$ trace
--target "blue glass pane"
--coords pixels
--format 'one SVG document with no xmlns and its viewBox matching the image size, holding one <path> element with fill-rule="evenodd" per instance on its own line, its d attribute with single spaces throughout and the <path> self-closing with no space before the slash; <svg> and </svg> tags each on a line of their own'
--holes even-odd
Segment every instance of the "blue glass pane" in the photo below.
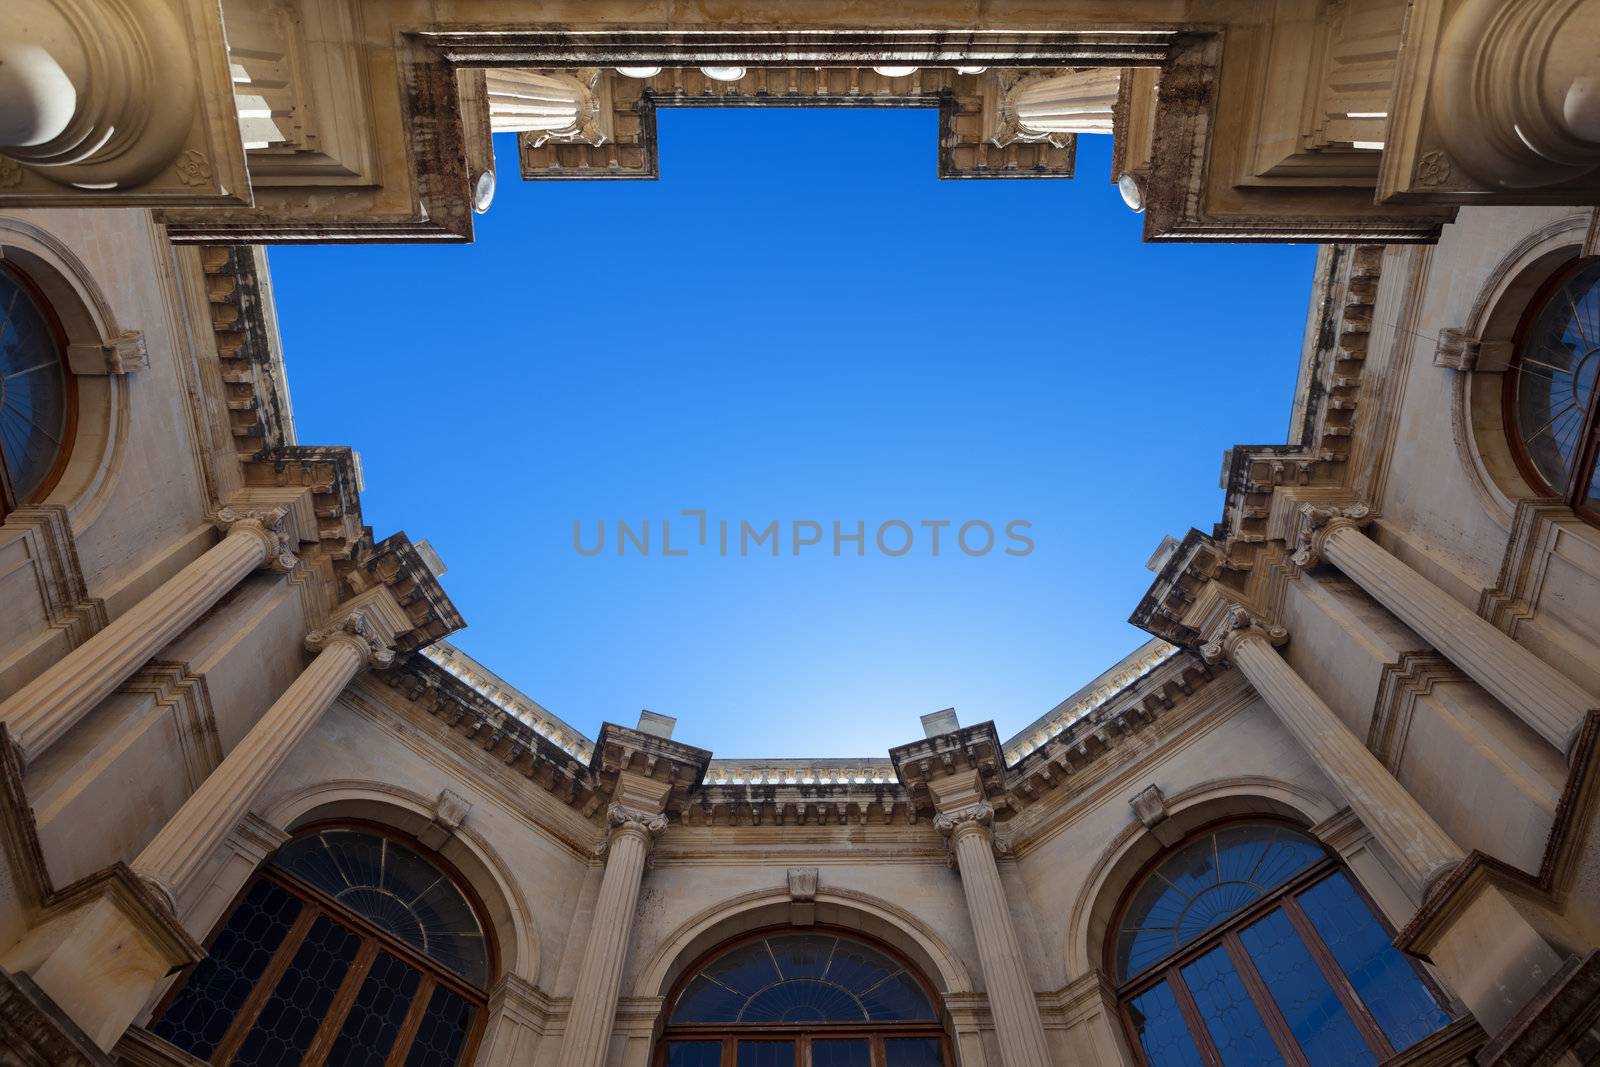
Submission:
<svg viewBox="0 0 1600 1067">
<path fill-rule="evenodd" d="M 27 503 L 53 468 L 60 449 L 64 444 L 68 408 L 66 372 L 53 331 L 44 313 L 27 289 L 5 271 L 0 269 L 0 455 L 19 501 Z"/>
<path fill-rule="evenodd" d="M 328 1062 L 343 1067 L 383 1067 L 410 1007 L 421 979 L 420 973 L 387 952 L 379 952 L 367 974 L 329 1054 Z"/>
<path fill-rule="evenodd" d="M 1378 1062 L 1284 911 L 1277 909 L 1240 932 L 1241 940 L 1300 1047 L 1313 1067 L 1354 1067 Z"/>
<path fill-rule="evenodd" d="M 784 934 L 738 946 L 711 961 L 686 984 L 670 1017 L 672 1023 L 739 1022 L 743 1023 L 800 1022 L 931 1021 L 938 1017 L 920 982 L 883 953 L 864 944 L 829 935 Z"/>
<path fill-rule="evenodd" d="M 673 1023 L 735 1022 L 747 999 L 744 995 L 734 992 L 702 975 L 697 975 L 685 988 L 671 1017 Z"/>
<path fill-rule="evenodd" d="M 836 984 L 812 980 L 795 980 L 774 985 L 756 995 L 748 1001 L 738 1021 L 745 1023 L 786 1022 L 867 1022 L 867 1015 L 859 998 Z"/>
<path fill-rule="evenodd" d="M 795 1067 L 795 1045 L 793 1041 L 740 1041 L 737 1045 L 737 1067 Z"/>
<path fill-rule="evenodd" d="M 1389 936 L 1341 871 L 1299 895 L 1297 900 L 1355 990 L 1397 1051 L 1402 1051 L 1449 1023 L 1450 1019 L 1409 964 L 1391 942 Z"/>
<path fill-rule="evenodd" d="M 248 891 L 213 941 L 206 958 L 198 964 L 160 1019 L 150 1027 L 155 1034 L 203 1061 L 210 1057 L 302 909 L 302 903 L 272 883 L 259 879 Z"/>
<path fill-rule="evenodd" d="M 710 1041 L 674 1041 L 668 1043 L 667 1054 L 667 1067 L 720 1067 L 722 1042 L 715 1040 Z"/>
<path fill-rule="evenodd" d="M 786 935 L 768 939 L 772 954 L 783 978 L 820 978 L 826 973 L 834 947 L 838 942 L 838 938 L 825 935 Z"/>
<path fill-rule="evenodd" d="M 1165 981 L 1129 1001 L 1128 1010 L 1140 1046 L 1150 1067 L 1204 1067 L 1204 1062 L 1193 1037 L 1188 1030 L 1173 992 Z"/>
<path fill-rule="evenodd" d="M 1223 947 L 1219 946 L 1181 969 L 1181 973 L 1218 1052 L 1227 1067 L 1268 1067 L 1282 1064 L 1283 1060 L 1258 1010 Z"/>
<path fill-rule="evenodd" d="M 471 905 L 449 877 L 409 847 L 379 835 L 352 829 L 333 829 L 307 835 L 287 843 L 274 857 L 273 864 L 324 892 L 380 928 L 401 939 L 481 989 L 487 982 L 488 959 L 483 933 Z"/>
<path fill-rule="evenodd" d="M 811 1042 L 811 1067 L 870 1067 L 870 1045 L 867 1039 L 818 1039 Z"/>
<path fill-rule="evenodd" d="M 906 971 L 900 971 L 861 994 L 861 1001 L 870 1019 L 877 1021 L 932 1021 L 935 1017 L 931 1004 L 921 986 Z"/>
<path fill-rule="evenodd" d="M 1205 933 L 1323 857 L 1324 853 L 1313 840 L 1288 828 L 1268 825 L 1231 826 L 1188 842 L 1159 864 L 1135 893 L 1117 935 L 1117 969 L 1120 978 L 1134 976 Z"/>
<path fill-rule="evenodd" d="M 285 1064 L 298 1064 L 316 1034 L 362 940 L 358 935 L 323 916 L 317 917 L 231 1063 L 236 1067 L 280 1067 Z"/>
<path fill-rule="evenodd" d="M 940 1041 L 935 1038 L 886 1038 L 884 1042 L 887 1067 L 941 1067 L 942 1063 Z"/>
<path fill-rule="evenodd" d="M 460 996 L 443 987 L 435 987 L 410 1050 L 405 1061 L 405 1067 L 457 1067 L 475 1016 L 475 1008 Z"/>
</svg>

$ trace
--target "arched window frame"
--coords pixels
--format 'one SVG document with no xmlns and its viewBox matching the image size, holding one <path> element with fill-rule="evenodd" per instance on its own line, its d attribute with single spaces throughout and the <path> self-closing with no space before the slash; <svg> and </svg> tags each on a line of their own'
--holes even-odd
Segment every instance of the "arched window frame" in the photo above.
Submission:
<svg viewBox="0 0 1600 1067">
<path fill-rule="evenodd" d="M 1579 432 L 1579 442 L 1568 484 L 1564 486 L 1552 485 L 1532 459 L 1523 441 L 1517 406 L 1519 371 L 1534 326 L 1551 300 L 1577 275 L 1600 261 L 1598 256 L 1577 256 L 1556 269 L 1536 290 L 1522 311 L 1513 335 L 1512 352 L 1502 383 L 1502 414 L 1506 440 L 1521 475 L 1534 488 L 1564 500 L 1577 515 L 1592 525 L 1600 526 L 1600 507 L 1588 500 L 1587 492 L 1600 460 L 1600 387 L 1593 392 Z"/>
<path fill-rule="evenodd" d="M 235 1016 L 228 1033 L 207 1062 L 226 1065 L 235 1054 L 317 914 L 326 914 L 362 937 L 363 944 L 345 977 L 306 1055 L 306 1063 L 319 1063 L 353 1002 L 372 960 L 381 949 L 421 972 L 424 978 L 413 995 L 412 1008 L 391 1050 L 387 1064 L 402 1065 L 433 987 L 443 985 L 470 1003 L 475 1008 L 473 1022 L 456 1063 L 461 1067 L 473 1063 L 487 1026 L 488 993 L 499 973 L 498 953 L 486 906 L 471 884 L 452 863 L 413 836 L 384 824 L 362 819 L 344 818 L 312 822 L 296 828 L 290 841 L 326 831 L 351 830 L 364 831 L 400 843 L 436 866 L 462 893 L 483 931 L 488 978 L 483 989 L 478 989 L 440 964 L 289 872 L 274 867 L 270 856 L 248 877 L 204 942 L 208 952 L 236 909 L 260 881 L 269 881 L 310 905 L 297 916 L 291 933 L 281 942 Z M 161 998 L 151 1020 L 162 1018 L 198 964 L 186 969 Z"/>
<path fill-rule="evenodd" d="M 1117 936 L 1142 886 L 1164 862 L 1196 840 L 1235 826 L 1280 827 L 1311 838 L 1308 828 L 1290 819 L 1267 815 L 1228 816 L 1192 828 L 1178 843 L 1162 849 L 1145 862 L 1129 881 L 1112 915 L 1103 947 L 1103 972 L 1111 976 L 1116 989 L 1117 1014 L 1129 1047 L 1140 1065 L 1148 1064 L 1131 1012 L 1131 1001 L 1166 981 L 1172 991 L 1205 1067 L 1224 1067 L 1224 1062 L 1179 970 L 1222 944 L 1288 1067 L 1307 1067 L 1308 1062 L 1238 936 L 1239 931 L 1281 907 L 1379 1064 L 1396 1055 L 1392 1045 L 1298 904 L 1296 896 L 1340 872 L 1391 941 L 1395 934 L 1380 908 L 1352 871 L 1336 856 L 1319 844 L 1323 857 L 1282 882 L 1256 900 L 1161 959 L 1122 979 L 1116 968 Z M 1405 960 L 1441 1009 L 1452 1014 L 1453 1000 L 1415 960 Z"/>
<path fill-rule="evenodd" d="M 11 512 L 20 507 L 45 500 L 59 482 L 68 465 L 77 431 L 78 411 L 77 377 L 71 370 L 67 360 L 68 338 L 58 312 L 37 282 L 12 264 L 0 259 L 0 275 L 18 286 L 32 301 L 39 310 L 49 329 L 63 377 L 65 414 L 61 435 L 51 468 L 39 485 L 25 498 L 19 497 L 12 486 L 4 463 L 0 461 L 0 523 Z"/>
<path fill-rule="evenodd" d="M 652 1067 L 668 1067 L 668 1045 L 674 1041 L 721 1041 L 720 1067 L 738 1067 L 738 1041 L 795 1041 L 794 1067 L 811 1067 L 811 1041 L 856 1037 L 869 1039 L 872 1067 L 886 1067 L 883 1040 L 897 1037 L 938 1039 L 941 1063 L 948 1067 L 954 1067 L 946 1015 L 939 992 L 920 968 L 892 946 L 852 929 L 821 923 L 808 926 L 776 925 L 749 931 L 720 943 L 699 955 L 679 974 L 664 1002 L 663 1023 L 651 1061 Z M 707 964 L 747 944 L 784 934 L 823 934 L 867 946 L 901 966 L 914 980 L 933 1006 L 935 1019 L 925 1022 L 890 1022 L 770 1024 L 714 1023 L 673 1024 L 670 1020 L 685 989 Z"/>
</svg>

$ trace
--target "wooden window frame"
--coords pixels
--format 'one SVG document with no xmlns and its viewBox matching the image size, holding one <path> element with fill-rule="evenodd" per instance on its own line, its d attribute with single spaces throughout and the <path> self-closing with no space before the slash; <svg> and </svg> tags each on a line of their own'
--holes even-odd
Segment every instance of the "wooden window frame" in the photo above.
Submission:
<svg viewBox="0 0 1600 1067">
<path fill-rule="evenodd" d="M 898 1038 L 938 1039 L 941 1063 L 946 1067 L 955 1067 L 945 1014 L 938 992 L 921 970 L 895 949 L 856 930 L 825 924 L 806 926 L 777 925 L 748 932 L 723 942 L 696 957 L 674 983 L 665 1002 L 663 1024 L 651 1058 L 651 1067 L 666 1067 L 668 1044 L 677 1041 L 721 1041 L 720 1067 L 737 1067 L 737 1046 L 741 1040 L 795 1042 L 794 1067 L 811 1067 L 811 1044 L 818 1040 L 865 1038 L 869 1041 L 870 1067 L 888 1067 L 883 1040 Z M 885 955 L 915 981 L 934 1009 L 935 1019 L 922 1022 L 875 1022 L 770 1024 L 710 1023 L 670 1023 L 670 1017 L 685 989 L 708 963 L 747 944 L 776 936 L 820 934 L 863 945 Z"/>
<path fill-rule="evenodd" d="M 1578 274 L 1600 261 L 1600 257 L 1580 255 L 1560 267 L 1540 285 L 1524 309 L 1513 336 L 1512 356 L 1503 376 L 1502 393 L 1502 417 L 1506 431 L 1505 436 L 1519 471 L 1527 482 L 1536 489 L 1564 500 L 1580 518 L 1593 525 L 1600 526 L 1600 508 L 1587 504 L 1586 493 L 1600 459 L 1600 385 L 1595 390 L 1579 430 L 1580 445 L 1575 454 L 1568 485 L 1553 486 L 1533 461 L 1523 441 L 1516 403 L 1521 365 L 1533 326 L 1554 297 Z"/>
<path fill-rule="evenodd" d="M 487 1027 L 488 996 L 444 966 L 292 874 L 271 866 L 269 860 L 250 875 L 204 942 L 208 952 L 240 904 L 259 882 L 268 882 L 302 902 L 302 908 L 232 1020 L 227 1031 L 206 1063 L 226 1067 L 232 1062 L 317 918 L 322 916 L 363 939 L 301 1061 L 304 1066 L 324 1063 L 380 950 L 390 954 L 421 975 L 384 1067 L 403 1067 L 435 989 L 441 986 L 466 1000 L 476 1010 L 458 1061 L 463 1066 L 472 1063 Z M 491 982 L 497 971 L 497 957 L 481 902 L 453 866 L 415 839 L 383 825 L 362 820 L 336 820 L 308 824 L 293 835 L 298 838 L 328 830 L 361 830 L 394 840 L 417 852 L 453 881 L 474 912 L 483 933 Z M 161 1019 L 199 964 L 193 964 L 167 990 L 150 1018 Z"/>
<path fill-rule="evenodd" d="M 1224 1067 L 1224 1063 L 1181 973 L 1182 968 L 1221 945 L 1287 1067 L 1309 1067 L 1309 1063 L 1239 937 L 1239 931 L 1277 910 L 1282 910 L 1380 1065 L 1397 1052 L 1300 906 L 1298 897 L 1337 873 L 1341 873 L 1391 941 L 1395 933 L 1370 895 L 1344 864 L 1324 849 L 1323 857 L 1190 942 L 1117 984 L 1117 1013 L 1129 1046 L 1140 1064 L 1149 1065 L 1131 1013 L 1132 1000 L 1166 981 L 1189 1033 L 1206 1067 Z M 1197 838 L 1233 826 L 1285 827 L 1309 838 L 1306 829 L 1285 819 L 1230 817 L 1196 828 L 1176 845 L 1162 850 L 1139 870 L 1114 915 L 1105 947 L 1105 969 L 1116 981 L 1115 948 L 1118 933 L 1134 896 L 1161 862 Z M 1426 971 L 1409 959 L 1405 960 L 1441 1009 L 1453 1018 L 1452 1001 Z"/>
<path fill-rule="evenodd" d="M 27 274 L 5 261 L 0 261 L 0 275 L 18 285 L 39 310 L 50 332 L 64 381 L 63 399 L 65 410 L 62 433 L 51 468 L 37 489 L 26 499 L 18 499 L 4 462 L 0 460 L 0 523 L 15 509 L 46 499 L 59 482 L 67 467 L 76 437 L 79 414 L 78 381 L 67 361 L 68 338 L 55 308 L 37 284 Z"/>
</svg>

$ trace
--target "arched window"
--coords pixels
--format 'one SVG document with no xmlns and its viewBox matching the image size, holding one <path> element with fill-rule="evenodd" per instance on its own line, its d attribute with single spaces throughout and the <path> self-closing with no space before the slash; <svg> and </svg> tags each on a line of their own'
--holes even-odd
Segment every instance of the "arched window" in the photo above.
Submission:
<svg viewBox="0 0 1600 1067">
<path fill-rule="evenodd" d="M 15 507 L 39 501 L 50 491 L 65 465 L 75 411 L 75 383 L 65 364 L 63 334 L 43 298 L 27 279 L 0 261 L 0 518 Z"/>
<path fill-rule="evenodd" d="M 1314 840 L 1283 824 L 1236 823 L 1210 828 L 1157 858 L 1125 899 L 1108 952 L 1126 1027 L 1149 1067 L 1357 1067 L 1378 1064 L 1451 1022 L 1438 996 L 1421 973 L 1391 945 L 1391 935 L 1347 873 Z"/>
<path fill-rule="evenodd" d="M 815 927 L 772 931 L 724 945 L 689 970 L 669 999 L 668 1021 L 656 1060 L 658 1067 L 943 1067 L 949 1061 L 932 991 L 921 976 L 887 950 L 841 931 Z"/>
<path fill-rule="evenodd" d="M 1600 257 L 1577 260 L 1551 278 L 1532 301 L 1518 329 L 1513 356 L 1505 378 L 1506 419 L 1524 477 L 1549 494 L 1562 497 L 1583 517 L 1600 525 L 1600 467 L 1596 467 L 1600 444 L 1600 393 L 1595 386 L 1600 364 Z"/>
<path fill-rule="evenodd" d="M 483 1024 L 491 960 L 480 915 L 451 874 L 412 846 L 367 827 L 335 827 L 313 831 L 288 842 L 251 881 L 211 939 L 209 953 L 164 1000 L 151 1027 L 155 1035 L 218 1067 L 286 1067 L 327 1063 L 350 1067 L 455 1067 L 468 1061 Z"/>
</svg>

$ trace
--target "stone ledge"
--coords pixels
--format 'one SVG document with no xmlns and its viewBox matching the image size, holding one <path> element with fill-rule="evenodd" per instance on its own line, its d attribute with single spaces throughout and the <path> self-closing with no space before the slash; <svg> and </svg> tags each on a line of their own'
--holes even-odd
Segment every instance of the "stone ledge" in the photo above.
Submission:
<svg viewBox="0 0 1600 1067">
<path fill-rule="evenodd" d="M 89 1038 L 26 974 L 12 974 L 0 968 L 0 1067 L 114 1067 L 114 1063 Z"/>
</svg>

